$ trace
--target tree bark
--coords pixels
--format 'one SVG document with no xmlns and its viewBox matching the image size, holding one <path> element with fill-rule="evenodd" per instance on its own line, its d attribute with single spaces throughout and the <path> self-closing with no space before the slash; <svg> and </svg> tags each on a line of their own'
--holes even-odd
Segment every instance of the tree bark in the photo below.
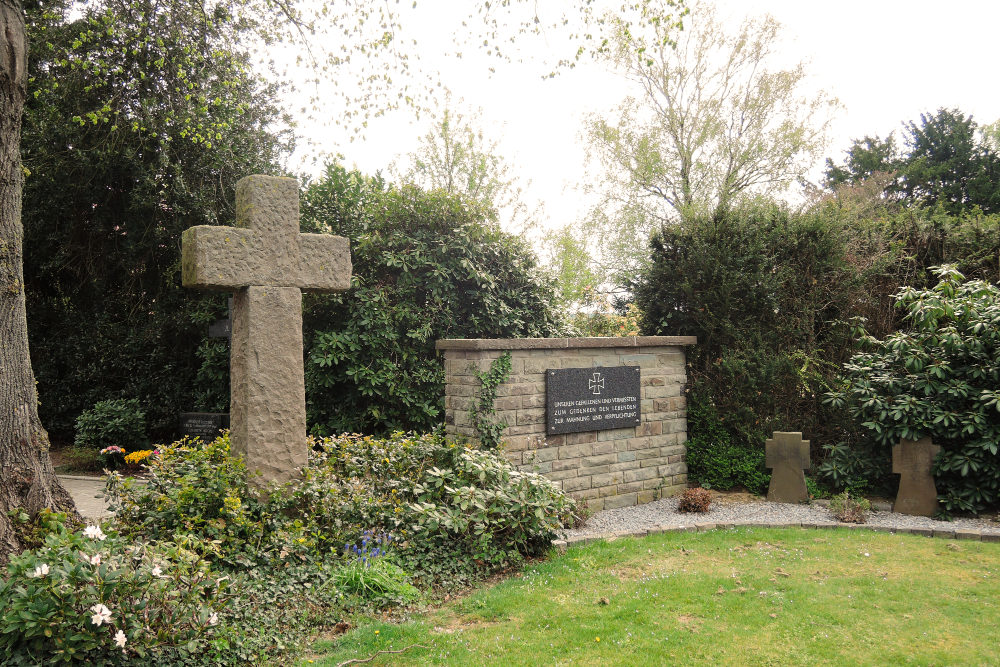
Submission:
<svg viewBox="0 0 1000 667">
<path fill-rule="evenodd" d="M 26 42 L 24 13 L 21 0 L 0 0 L 0 564 L 22 548 L 7 512 L 20 507 L 32 515 L 44 508 L 75 511 L 72 499 L 56 479 L 49 455 L 49 438 L 38 417 L 36 387 L 30 362 L 27 333 L 23 276 L 21 205 L 23 175 L 20 157 L 21 118 L 26 92 Z"/>
</svg>

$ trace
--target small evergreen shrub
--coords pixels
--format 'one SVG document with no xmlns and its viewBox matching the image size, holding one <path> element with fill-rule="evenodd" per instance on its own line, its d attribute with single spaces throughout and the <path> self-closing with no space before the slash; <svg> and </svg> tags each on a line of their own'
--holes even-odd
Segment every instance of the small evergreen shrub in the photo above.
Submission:
<svg viewBox="0 0 1000 667">
<path fill-rule="evenodd" d="M 701 488 L 691 488 L 684 491 L 681 495 L 678 505 L 678 511 L 688 513 L 704 513 L 708 511 L 711 503 L 711 494 L 707 489 Z"/>
<path fill-rule="evenodd" d="M 836 519 L 841 522 L 850 523 L 856 523 L 860 524 L 865 523 L 871 510 L 871 506 L 868 500 L 863 498 L 851 497 L 849 492 L 845 491 L 832 497 L 830 504 L 830 509 Z"/>
<path fill-rule="evenodd" d="M 146 428 L 145 415 L 137 399 L 117 399 L 97 402 L 93 408 L 80 414 L 76 421 L 75 447 L 98 450 L 113 446 L 118 446 L 127 452 L 143 448 L 148 442 Z"/>
</svg>

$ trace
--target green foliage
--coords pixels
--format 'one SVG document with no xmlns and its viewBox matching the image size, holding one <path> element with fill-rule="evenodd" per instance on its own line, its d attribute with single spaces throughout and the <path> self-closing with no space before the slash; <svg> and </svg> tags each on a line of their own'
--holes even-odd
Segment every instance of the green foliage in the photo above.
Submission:
<svg viewBox="0 0 1000 667">
<path fill-rule="evenodd" d="M 229 455 L 230 440 L 227 433 L 208 444 L 189 437 L 160 448 L 160 455 L 148 463 L 148 475 L 141 483 L 115 475 L 108 476 L 108 492 L 118 525 L 123 533 L 131 537 L 154 540 L 164 539 L 178 531 L 194 532 L 203 540 L 217 542 L 219 546 L 215 558 L 222 566 L 235 569 L 247 567 L 273 559 L 286 544 L 280 534 L 280 522 L 249 487 L 246 469 L 243 460 Z"/>
<path fill-rule="evenodd" d="M 142 449 L 148 442 L 146 430 L 145 415 L 137 399 L 112 399 L 98 402 L 90 409 L 83 412 L 76 420 L 76 432 L 74 447 L 97 450 L 113 446 L 117 446 L 127 451 Z"/>
<path fill-rule="evenodd" d="M 313 461 L 300 485 L 293 487 L 289 502 L 304 512 L 310 537 L 320 549 L 340 549 L 347 537 L 352 540 L 365 529 L 388 532 L 399 538 L 397 559 L 419 579 L 454 585 L 544 552 L 559 527 L 571 521 L 574 503 L 541 475 L 517 471 L 501 454 L 462 447 L 437 434 L 418 436 L 397 433 L 385 439 L 350 434 L 318 441 Z"/>
<path fill-rule="evenodd" d="M 824 459 L 815 468 L 816 476 L 832 489 L 857 494 L 868 492 L 891 493 L 888 482 L 891 471 L 890 463 L 883 449 L 874 439 L 859 437 L 855 440 L 823 445 Z"/>
<path fill-rule="evenodd" d="M 706 488 L 691 488 L 686 490 L 682 493 L 678 503 L 678 511 L 688 513 L 703 513 L 708 511 L 711 503 L 711 494 Z"/>
<path fill-rule="evenodd" d="M 687 423 L 689 432 L 686 457 L 689 479 L 700 484 L 705 488 L 729 489 L 740 486 L 757 495 L 765 494 L 769 481 L 769 475 L 764 466 L 765 458 L 762 444 L 755 447 L 739 446 L 721 419 L 717 408 L 706 398 L 697 393 L 691 393 L 688 403 Z"/>
<path fill-rule="evenodd" d="M 1000 187 L 996 176 L 1000 173 L 1000 156 L 989 127 L 980 129 L 974 120 L 957 109 L 940 109 L 934 114 L 921 114 L 919 122 L 906 123 L 906 153 L 898 154 L 892 134 L 884 140 L 876 136 L 854 141 L 842 167 L 827 159 L 826 186 L 833 189 L 844 184 L 856 184 L 881 172 L 892 176 L 883 190 L 887 196 L 900 198 L 904 202 L 930 207 L 938 206 L 953 216 L 977 209 L 986 213 L 1000 213 Z"/>
<path fill-rule="evenodd" d="M 57 517 L 49 516 L 43 546 L 10 559 L 5 581 L 0 584 L 0 648 L 8 665 L 69 664 L 111 665 L 136 662 L 148 664 L 195 664 L 213 655 L 221 630 L 218 612 L 227 605 L 229 579 L 212 574 L 205 555 L 213 546 L 188 536 L 154 544 L 131 543 L 112 532 L 106 535 L 95 525 L 83 531 L 71 531 Z"/>
<path fill-rule="evenodd" d="M 852 348 L 851 330 L 845 323 L 861 293 L 859 278 L 845 260 L 846 235 L 843 224 L 833 216 L 793 214 L 777 206 L 747 206 L 719 219 L 694 219 L 662 229 L 652 240 L 652 263 L 635 288 L 636 302 L 642 314 L 642 334 L 695 335 L 699 343 L 688 350 L 688 370 L 691 393 L 688 464 L 695 480 L 723 488 L 738 483 L 757 493 L 767 484 L 762 465 L 764 441 L 775 431 L 802 431 L 818 442 L 841 437 L 851 422 L 846 415 L 822 404 L 821 397 L 835 380 L 839 362 L 847 358 Z"/>
<path fill-rule="evenodd" d="M 927 435 L 944 448 L 934 466 L 940 502 L 945 511 L 958 510 L 980 512 L 1000 500 L 1000 459 L 997 455 L 1000 438 L 1000 326 L 1000 287 L 979 280 L 967 281 L 952 265 L 935 269 L 940 281 L 931 289 L 902 288 L 897 295 L 898 306 L 905 311 L 910 330 L 896 332 L 883 339 L 868 337 L 865 341 L 870 351 L 858 353 L 845 366 L 845 384 L 827 397 L 833 406 L 845 406 L 881 447 L 882 455 L 888 457 L 890 447 L 904 438 L 915 440 Z"/>
<path fill-rule="evenodd" d="M 353 264 L 352 289 L 346 293 L 308 297 L 304 314 L 308 416 L 313 434 L 328 434 L 344 432 L 387 433 L 397 429 L 430 430 L 442 421 L 444 376 L 442 359 L 437 358 L 434 343 L 440 338 L 543 337 L 555 331 L 552 283 L 541 274 L 531 249 L 522 241 L 485 222 L 484 211 L 441 192 L 426 193 L 414 188 L 392 189 L 384 183 L 331 163 L 322 179 L 308 186 L 302 198 L 303 225 L 308 230 L 341 234 L 350 238 Z"/>
<path fill-rule="evenodd" d="M 517 471 L 499 454 L 463 448 L 437 434 L 418 436 L 397 433 L 385 439 L 351 434 L 312 442 L 311 462 L 301 478 L 260 497 L 249 490 L 245 466 L 230 455 L 227 435 L 207 444 L 187 439 L 161 449 L 161 455 L 150 463 L 145 485 L 111 475 L 108 488 L 122 533 L 136 539 L 159 540 L 183 530 L 219 545 L 214 559 L 218 566 L 236 573 L 259 567 L 264 572 L 286 572 L 288 562 L 318 567 L 342 562 L 345 545 L 363 543 L 366 533 L 385 533 L 393 536 L 392 560 L 425 581 L 455 585 L 544 552 L 560 526 L 571 521 L 574 504 L 543 476 Z M 306 576 L 328 576 L 336 590 L 335 570 Z"/>
<path fill-rule="evenodd" d="M 863 498 L 851 497 L 849 492 L 846 490 L 832 497 L 830 503 L 830 509 L 836 519 L 841 522 L 862 524 L 866 522 L 871 509 L 871 504 L 867 499 Z"/>
<path fill-rule="evenodd" d="M 338 588 L 352 599 L 377 608 L 392 605 L 401 605 L 414 601 L 419 595 L 419 591 L 409 583 L 407 574 L 397 565 L 388 559 L 392 543 L 392 536 L 387 533 L 377 535 L 367 530 L 361 537 L 360 546 L 353 544 L 345 544 L 345 552 L 349 558 L 354 557 L 347 564 L 338 569 L 332 581 Z"/>
<path fill-rule="evenodd" d="M 225 12 L 208 18 L 199 3 L 107 0 L 69 7 L 70 3 L 28 3 L 29 81 L 21 146 L 26 173 L 23 202 L 25 277 L 30 347 L 42 402 L 39 415 L 55 440 L 71 440 L 75 417 L 98 401 L 113 395 L 135 396 L 144 404 L 151 433 L 160 439 L 173 438 L 179 412 L 216 406 L 192 404 L 192 397 L 206 391 L 197 375 L 202 362 L 195 354 L 206 337 L 208 323 L 225 312 L 225 297 L 194 292 L 180 287 L 180 232 L 191 225 L 232 223 L 235 181 L 249 173 L 276 173 L 278 161 L 291 146 L 276 105 L 276 89 L 247 69 L 248 52 L 237 45 L 246 25 L 236 25 Z"/>
<path fill-rule="evenodd" d="M 476 371 L 476 376 L 480 386 L 477 394 L 470 409 L 470 419 L 481 448 L 490 451 L 495 451 L 500 447 L 504 429 L 509 425 L 505 422 L 497 419 L 495 409 L 496 396 L 498 387 L 506 381 L 511 371 L 511 354 L 508 350 L 491 362 L 489 370 L 485 372 Z"/>
</svg>

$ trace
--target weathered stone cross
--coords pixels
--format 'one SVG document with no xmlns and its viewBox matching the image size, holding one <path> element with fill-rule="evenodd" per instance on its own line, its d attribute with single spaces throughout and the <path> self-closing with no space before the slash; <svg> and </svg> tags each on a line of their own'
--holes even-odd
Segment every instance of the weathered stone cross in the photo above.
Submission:
<svg viewBox="0 0 1000 667">
<path fill-rule="evenodd" d="M 187 229 L 182 236 L 182 284 L 187 287 L 235 291 L 232 316 L 231 377 L 231 436 L 233 452 L 244 457 L 258 487 L 272 481 L 285 482 L 307 463 L 301 300 L 301 289 L 326 292 L 341 291 L 349 288 L 352 267 L 348 239 L 324 234 L 300 234 L 297 180 L 256 175 L 241 179 L 236 187 L 237 227 L 197 226 Z"/>
<path fill-rule="evenodd" d="M 942 448 L 938 445 L 933 444 L 930 437 L 926 436 L 917 441 L 903 439 L 892 448 L 893 464 L 893 472 L 901 475 L 900 482 L 893 511 L 910 515 L 931 516 L 937 511 L 937 493 L 932 471 L 933 461 Z"/>
<path fill-rule="evenodd" d="M 805 483 L 804 470 L 810 467 L 809 440 L 802 440 L 802 432 L 776 432 L 765 444 L 766 467 L 771 468 L 772 472 L 767 498 L 770 502 L 796 503 L 808 500 L 808 493 Z"/>
</svg>

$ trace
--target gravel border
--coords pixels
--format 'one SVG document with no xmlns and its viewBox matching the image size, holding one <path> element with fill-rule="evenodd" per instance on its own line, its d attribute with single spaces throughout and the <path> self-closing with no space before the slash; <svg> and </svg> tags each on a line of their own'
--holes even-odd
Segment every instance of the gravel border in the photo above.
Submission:
<svg viewBox="0 0 1000 667">
<path fill-rule="evenodd" d="M 672 497 L 641 505 L 601 511 L 591 516 L 581 528 L 561 531 L 554 545 L 558 548 L 595 541 L 675 531 L 701 531 L 742 526 L 767 527 L 838 528 L 896 533 L 906 533 L 935 537 L 993 542 L 1000 542 L 1000 524 L 989 519 L 962 518 L 946 521 L 885 511 L 873 511 L 865 524 L 838 523 L 829 509 L 815 504 L 770 503 L 764 500 L 725 503 L 713 502 L 709 511 L 701 514 L 681 513 L 676 509 L 680 498 Z"/>
</svg>

